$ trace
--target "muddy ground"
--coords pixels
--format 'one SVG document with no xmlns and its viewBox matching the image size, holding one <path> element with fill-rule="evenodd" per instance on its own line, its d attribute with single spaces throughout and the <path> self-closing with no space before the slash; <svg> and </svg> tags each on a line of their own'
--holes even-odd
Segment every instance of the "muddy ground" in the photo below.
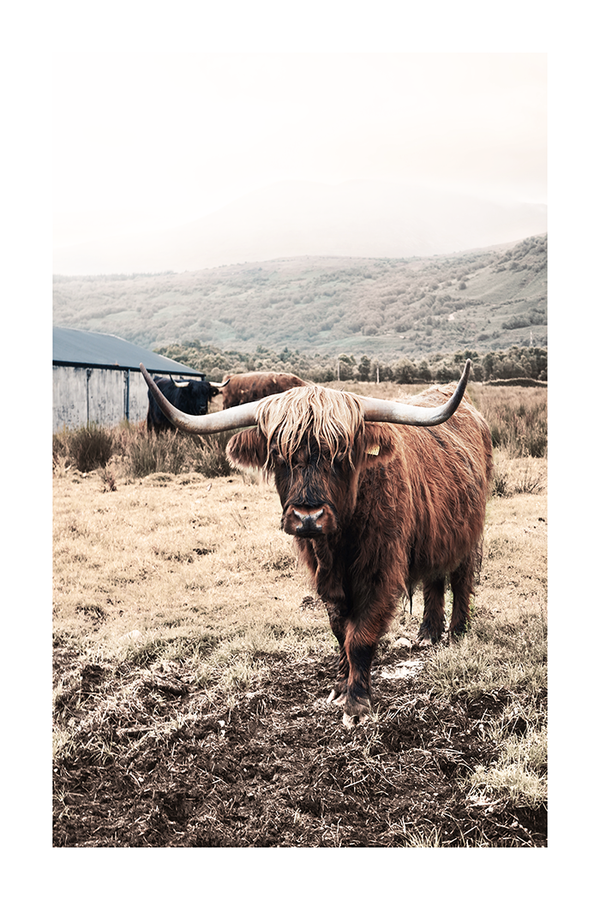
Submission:
<svg viewBox="0 0 600 900">
<path fill-rule="evenodd" d="M 414 649 L 383 645 L 373 672 L 375 719 L 349 732 L 343 727 L 339 707 L 325 702 L 336 672 L 336 656 L 293 663 L 278 653 L 264 656 L 265 674 L 255 689 L 224 697 L 198 688 L 184 662 L 110 667 L 83 663 L 72 651 L 60 646 L 55 649 L 55 677 L 63 686 L 57 715 L 77 730 L 74 755 L 63 754 L 54 769 L 54 847 L 362 847 L 443 846 L 538 847 L 546 845 L 546 809 L 533 810 L 506 799 L 485 799 L 469 790 L 466 779 L 478 764 L 488 765 L 498 750 L 486 737 L 486 723 L 515 697 L 498 691 L 471 702 L 435 698 L 420 685 L 420 669 L 434 649 Z"/>
</svg>

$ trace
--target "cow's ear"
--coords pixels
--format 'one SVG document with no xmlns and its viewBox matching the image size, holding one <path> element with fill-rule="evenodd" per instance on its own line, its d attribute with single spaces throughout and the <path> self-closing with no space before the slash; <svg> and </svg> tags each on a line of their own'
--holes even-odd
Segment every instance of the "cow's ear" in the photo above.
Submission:
<svg viewBox="0 0 600 900">
<path fill-rule="evenodd" d="M 393 431 L 387 426 L 374 423 L 365 423 L 365 446 L 367 463 L 385 462 L 394 451 L 396 446 Z"/>
<path fill-rule="evenodd" d="M 256 427 L 239 433 L 233 436 L 227 444 L 227 456 L 232 463 L 238 466 L 246 468 L 260 468 L 264 466 L 267 456 L 267 445 L 265 437 Z"/>
</svg>

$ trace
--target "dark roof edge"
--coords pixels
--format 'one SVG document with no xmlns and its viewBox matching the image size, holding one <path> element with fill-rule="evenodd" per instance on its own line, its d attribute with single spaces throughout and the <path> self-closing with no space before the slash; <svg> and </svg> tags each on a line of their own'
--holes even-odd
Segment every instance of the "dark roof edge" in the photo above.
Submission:
<svg viewBox="0 0 600 900">
<path fill-rule="evenodd" d="M 136 371 L 141 373 L 139 366 L 123 366 L 111 364 L 91 363 L 75 362 L 60 360 L 53 360 L 53 366 L 58 367 L 69 367 L 86 369 L 89 368 L 107 369 L 119 371 Z M 149 364 L 145 364 L 147 371 L 154 374 L 161 374 L 177 376 L 183 378 L 188 376 L 192 377 L 205 378 L 204 374 L 192 369 L 181 370 L 179 371 L 171 369 L 160 368 Z"/>
</svg>

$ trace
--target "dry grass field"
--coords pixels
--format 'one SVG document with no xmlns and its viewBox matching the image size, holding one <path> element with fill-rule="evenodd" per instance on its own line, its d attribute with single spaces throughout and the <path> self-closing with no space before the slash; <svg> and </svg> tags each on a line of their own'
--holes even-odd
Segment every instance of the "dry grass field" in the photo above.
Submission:
<svg viewBox="0 0 600 900">
<path fill-rule="evenodd" d="M 327 616 L 297 565 L 291 539 L 279 530 L 280 505 L 275 490 L 259 476 L 232 472 L 211 477 L 193 469 L 133 475 L 122 438 L 108 465 L 85 473 L 68 461 L 66 437 L 54 456 L 54 846 L 80 846 L 533 847 L 546 845 L 546 623 L 547 457 L 519 454 L 509 439 L 497 447 L 494 493 L 489 502 L 481 578 L 474 601 L 473 628 L 459 644 L 422 649 L 413 648 L 422 610 L 419 594 L 411 611 L 401 598 L 395 623 L 381 645 L 373 670 L 374 716 L 367 724 L 346 732 L 338 707 L 325 703 L 336 672 L 336 649 Z M 523 388 L 499 404 L 526 411 L 546 400 Z M 476 386 L 471 396 L 494 417 L 494 399 Z"/>
</svg>

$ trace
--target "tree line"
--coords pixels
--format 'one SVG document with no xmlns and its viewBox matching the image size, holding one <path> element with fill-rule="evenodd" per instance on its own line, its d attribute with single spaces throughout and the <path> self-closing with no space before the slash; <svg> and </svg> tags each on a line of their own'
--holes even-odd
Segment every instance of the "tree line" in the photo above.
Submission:
<svg viewBox="0 0 600 900">
<path fill-rule="evenodd" d="M 333 358 L 318 354 L 309 354 L 285 347 L 282 351 L 274 351 L 260 345 L 253 351 L 226 350 L 197 342 L 182 345 L 174 344 L 158 348 L 155 351 L 204 373 L 212 380 L 220 380 L 230 374 L 252 371 L 287 371 L 307 380 L 323 383 L 336 381 L 395 382 L 400 384 L 441 383 L 455 380 L 460 377 L 466 359 L 472 359 L 472 380 L 483 382 L 512 379 L 532 379 L 538 382 L 547 382 L 547 348 L 514 346 L 510 348 L 480 352 L 474 349 L 459 350 L 447 355 L 436 353 L 417 360 L 402 356 L 393 362 L 383 362 L 365 355 L 341 353 Z"/>
</svg>

